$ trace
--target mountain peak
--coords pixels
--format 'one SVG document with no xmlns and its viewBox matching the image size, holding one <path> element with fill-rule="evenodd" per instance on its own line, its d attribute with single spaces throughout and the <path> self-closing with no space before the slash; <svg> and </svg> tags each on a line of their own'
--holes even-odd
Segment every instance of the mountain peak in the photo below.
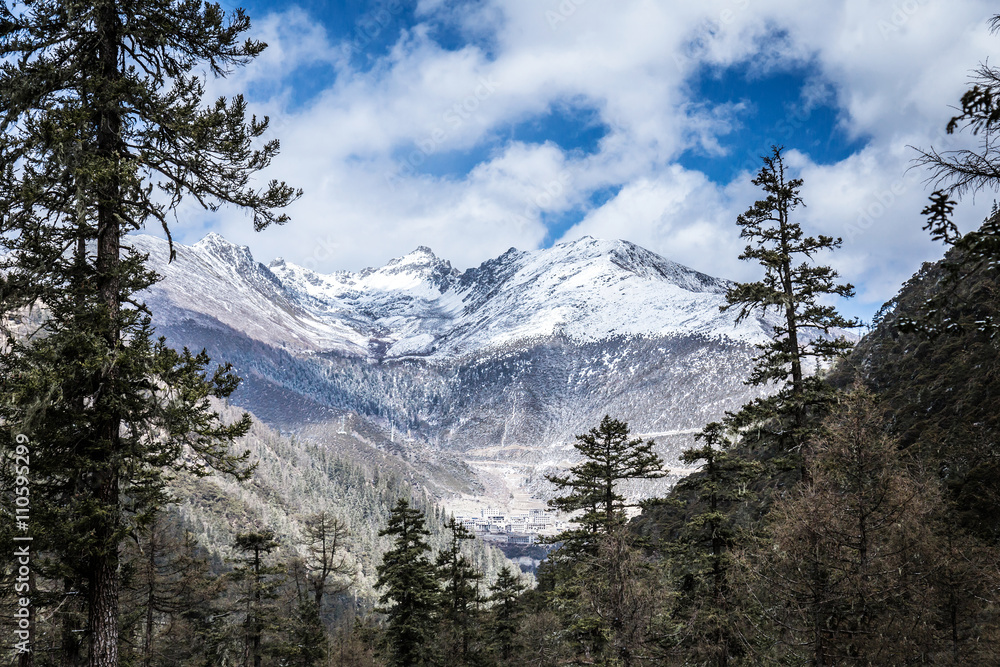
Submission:
<svg viewBox="0 0 1000 667">
<path fill-rule="evenodd" d="M 451 264 L 446 261 L 438 258 L 430 248 L 421 244 L 414 250 L 400 257 L 390 259 L 383 268 L 394 266 L 404 266 L 411 265 L 424 266 L 440 264 Z"/>
<path fill-rule="evenodd" d="M 227 247 L 236 248 L 241 247 L 231 242 L 216 232 L 208 232 L 203 238 L 193 245 L 197 247 Z"/>
</svg>

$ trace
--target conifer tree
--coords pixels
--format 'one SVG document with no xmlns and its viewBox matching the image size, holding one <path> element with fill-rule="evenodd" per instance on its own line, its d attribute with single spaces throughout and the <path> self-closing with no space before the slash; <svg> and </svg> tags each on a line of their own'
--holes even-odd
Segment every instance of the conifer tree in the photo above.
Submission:
<svg viewBox="0 0 1000 667">
<path fill-rule="evenodd" d="M 964 93 L 960 101 L 960 113 L 949 120 L 945 130 L 949 135 L 964 130 L 971 131 L 980 141 L 978 149 L 960 149 L 942 152 L 932 147 L 926 150 L 920 150 L 915 163 L 931 170 L 929 180 L 936 189 L 929 197 L 930 202 L 921 213 L 928 218 L 924 228 L 934 239 L 957 245 L 973 264 L 980 265 L 994 263 L 1000 258 L 1000 221 L 996 221 L 996 212 L 987 218 L 987 223 L 978 231 L 963 236 L 951 218 L 958 202 L 953 199 L 985 190 L 1000 191 L 1000 156 L 998 152 L 997 139 L 1000 132 L 1000 69 L 984 61 L 972 72 L 972 87 Z M 995 35 L 1000 29 L 1000 15 L 995 15 L 989 21 L 991 30 Z"/>
<path fill-rule="evenodd" d="M 738 308 L 737 321 L 775 309 L 780 315 L 780 322 L 775 327 L 773 340 L 762 347 L 748 382 L 753 385 L 779 384 L 779 392 L 772 397 L 748 404 L 729 423 L 737 428 L 778 418 L 777 433 L 786 450 L 797 451 L 808 435 L 807 419 L 810 409 L 830 397 L 827 386 L 816 377 L 807 375 L 809 359 L 819 363 L 838 358 L 850 350 L 852 344 L 843 338 L 829 338 L 833 329 L 856 327 L 857 323 L 838 314 L 834 306 L 824 303 L 824 298 L 831 296 L 851 297 L 854 293 L 851 284 L 837 284 L 838 274 L 831 267 L 813 264 L 815 254 L 840 247 L 842 240 L 822 235 L 805 236 L 801 226 L 793 220 L 793 212 L 803 203 L 799 192 L 803 181 L 787 175 L 781 148 L 775 146 L 752 182 L 764 190 L 766 197 L 756 202 L 737 219 L 742 237 L 751 241 L 740 256 L 741 260 L 758 262 L 765 272 L 762 281 L 738 284 L 729 290 L 723 311 Z M 809 334 L 817 337 L 807 342 Z"/>
<path fill-rule="evenodd" d="M 280 545 L 271 529 L 238 533 L 234 546 L 241 555 L 235 560 L 238 564 L 230 574 L 233 580 L 239 583 L 242 589 L 241 600 L 244 606 L 245 654 L 248 658 L 247 666 L 261 667 L 264 654 L 272 652 L 272 647 L 265 644 L 265 635 L 284 629 L 276 603 L 279 586 L 284 582 L 285 566 L 266 562 L 269 555 Z"/>
<path fill-rule="evenodd" d="M 981 63 L 972 73 L 972 87 L 965 92 L 960 101 L 959 114 L 951 118 L 946 127 L 947 134 L 969 131 L 980 139 L 979 148 L 941 151 L 934 148 L 918 149 L 916 164 L 930 169 L 928 180 L 936 190 L 929 196 L 930 202 L 920 213 L 926 217 L 925 230 L 935 239 L 953 247 L 942 264 L 947 271 L 940 291 L 931 297 L 915 315 L 901 318 L 898 323 L 903 332 L 919 332 L 930 339 L 944 334 L 955 336 L 968 332 L 980 332 L 996 339 L 1000 324 L 994 318 L 982 315 L 978 300 L 963 292 L 962 283 L 974 275 L 989 275 L 995 282 L 1000 263 L 1000 216 L 995 200 L 992 211 L 978 229 L 962 234 L 953 220 L 954 211 L 963 196 L 984 191 L 1000 191 L 1000 158 L 996 141 L 1000 132 L 1000 69 L 987 62 Z M 989 22 L 992 33 L 1000 32 L 1000 15 L 994 15 Z"/>
<path fill-rule="evenodd" d="M 136 565 L 138 570 L 136 610 L 142 614 L 141 665 L 147 667 L 167 661 L 180 662 L 179 658 L 194 647 L 190 637 L 184 641 L 174 633 L 185 632 L 176 626 L 186 625 L 185 620 L 209 612 L 219 591 L 218 581 L 210 573 L 206 557 L 200 553 L 196 540 L 188 530 L 177 536 L 163 516 L 157 516 L 141 542 Z"/>
<path fill-rule="evenodd" d="M 307 571 L 307 566 L 303 559 L 296 556 L 289 561 L 288 571 L 294 582 L 295 592 L 294 599 L 289 602 L 291 620 L 288 631 L 290 635 L 287 657 L 294 664 L 304 667 L 314 667 L 323 663 L 327 655 L 327 641 L 325 628 L 320 615 L 320 605 L 316 603 L 312 586 L 315 582 Z"/>
<path fill-rule="evenodd" d="M 598 426 L 591 429 L 588 433 L 576 436 L 575 449 L 584 457 L 584 461 L 570 468 L 568 475 L 548 475 L 547 479 L 560 490 L 569 490 L 568 494 L 549 500 L 549 506 L 564 512 L 584 511 L 576 520 L 581 528 L 564 532 L 553 539 L 564 542 L 565 555 L 571 558 L 578 553 L 596 553 L 597 545 L 595 535 L 609 533 L 626 520 L 626 508 L 630 506 L 618 489 L 619 482 L 632 479 L 653 479 L 665 476 L 662 459 L 653 451 L 653 440 L 628 439 L 629 429 L 627 423 L 613 419 L 606 415 Z"/>
<path fill-rule="evenodd" d="M 526 587 L 511 568 L 505 564 L 494 583 L 490 585 L 488 601 L 491 605 L 490 614 L 490 628 L 491 646 L 502 664 L 508 664 L 513 659 L 521 623 L 521 615 L 519 600 Z"/>
<path fill-rule="evenodd" d="M 872 394 L 856 385 L 816 437 L 814 473 L 811 480 L 777 503 L 768 516 L 768 540 L 746 551 L 741 562 L 758 605 L 756 617 L 764 621 L 761 646 L 777 662 L 804 660 L 817 665 L 851 662 L 866 664 L 904 664 L 924 662 L 930 632 L 931 590 L 928 578 L 934 569 L 930 520 L 940 500 L 936 490 L 910 475 L 895 442 L 885 434 L 883 422 Z"/>
<path fill-rule="evenodd" d="M 204 83 L 196 73 L 205 68 L 219 77 L 255 58 L 266 45 L 241 38 L 250 22 L 240 9 L 227 17 L 219 6 L 194 0 L 140 0 L 130 3 L 35 0 L 0 8 L 0 241 L 7 252 L 0 263 L 0 314 L 5 338 L 0 362 L 5 386 L 0 417 L 7 425 L 0 445 L 9 446 L 12 431 L 30 435 L 36 443 L 39 520 L 46 520 L 46 546 L 62 556 L 64 567 L 85 584 L 90 666 L 117 666 L 121 542 L 130 530 L 130 516 L 160 502 L 164 469 L 191 465 L 247 476 L 246 460 L 228 454 L 228 444 L 248 428 L 248 420 L 226 427 L 209 408 L 208 395 L 226 397 L 237 383 L 227 369 L 211 372 L 205 355 L 175 353 L 153 339 L 148 311 L 136 297 L 157 279 L 143 267 L 146 259 L 128 246 L 124 236 L 155 220 L 169 236 L 168 215 L 188 196 L 210 210 L 228 202 L 251 212 L 256 230 L 288 219 L 276 212 L 299 194 L 281 182 L 255 188 L 250 175 L 267 166 L 279 148 L 274 140 L 255 146 L 267 128 L 267 119 L 248 118 L 241 96 L 203 107 Z M 42 314 L 17 331 L 10 323 L 12 316 L 32 307 Z"/>
<path fill-rule="evenodd" d="M 347 590 L 356 571 L 355 566 L 348 560 L 346 549 L 350 533 L 342 520 L 323 510 L 306 518 L 304 524 L 307 553 L 306 564 L 310 571 L 310 584 L 317 613 L 322 614 L 323 601 L 326 594 L 336 594 Z"/>
<path fill-rule="evenodd" d="M 383 556 L 382 563 L 377 567 L 378 576 L 376 587 L 384 590 L 379 599 L 381 606 L 378 610 L 389 618 L 385 633 L 386 645 L 390 665 L 404 667 L 431 663 L 431 642 L 441 599 L 441 591 L 436 579 L 435 567 L 425 555 L 431 550 L 426 540 L 430 533 L 426 528 L 424 514 L 418 509 L 411 508 L 408 500 L 400 498 L 391 512 L 388 525 L 379 535 L 394 537 L 394 545 Z"/>
<path fill-rule="evenodd" d="M 448 653 L 457 664 L 473 664 L 473 640 L 477 630 L 479 609 L 483 600 L 479 590 L 479 583 L 482 577 L 462 551 L 463 542 L 474 539 L 474 535 L 452 516 L 445 524 L 445 528 L 452 534 L 445 549 L 439 552 L 436 560 L 437 576 L 442 585 L 442 620 L 446 628 L 445 636 L 451 640 Z"/>
<path fill-rule="evenodd" d="M 629 577 L 637 575 L 635 545 L 626 534 L 627 508 L 631 506 L 619 488 L 621 482 L 633 479 L 653 479 L 665 476 L 662 459 L 654 452 L 653 440 L 629 439 L 629 425 L 606 415 L 598 426 L 576 437 L 575 449 L 585 458 L 564 476 L 550 475 L 546 478 L 566 494 L 550 499 L 549 506 L 565 512 L 583 512 L 573 519 L 580 527 L 567 530 L 549 539 L 563 544 L 548 557 L 547 567 L 539 572 L 541 589 L 552 588 L 550 603 L 561 611 L 571 646 L 580 660 L 595 660 L 599 655 L 630 665 L 632 647 L 628 644 L 636 637 L 635 612 L 639 609 Z"/>
<path fill-rule="evenodd" d="M 731 590 L 733 561 L 731 550 L 737 542 L 736 504 L 748 498 L 750 485 L 759 475 L 761 466 L 732 450 L 724 424 L 714 422 L 707 425 L 695 436 L 703 445 L 683 451 L 681 461 L 687 464 L 703 462 L 698 471 L 678 483 L 677 490 L 681 495 L 692 494 L 684 519 L 674 539 L 667 545 L 669 569 L 677 594 L 671 609 L 671 627 L 662 640 L 668 652 L 722 667 L 741 651 Z"/>
</svg>

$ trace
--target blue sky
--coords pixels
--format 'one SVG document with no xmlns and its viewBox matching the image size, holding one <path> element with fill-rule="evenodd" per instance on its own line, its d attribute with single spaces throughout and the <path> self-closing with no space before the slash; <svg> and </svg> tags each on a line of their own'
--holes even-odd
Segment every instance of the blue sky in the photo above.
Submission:
<svg viewBox="0 0 1000 667">
<path fill-rule="evenodd" d="M 909 169 L 914 146 L 954 147 L 969 139 L 941 135 L 971 68 L 1000 47 L 984 24 L 994 7 L 982 0 L 834 1 L 804 5 L 794 0 L 705 0 L 698 3 L 664 0 L 361 0 L 282 3 L 257 0 L 244 4 L 254 23 L 253 33 L 271 46 L 254 64 L 211 86 L 211 93 L 246 93 L 255 112 L 268 115 L 284 149 L 265 177 L 279 177 L 305 189 L 288 226 L 255 235 L 239 212 L 182 211 L 180 239 L 191 243 L 210 229 L 249 246 L 262 262 L 278 256 L 320 271 L 363 268 L 426 245 L 461 269 L 473 266 L 514 246 L 526 250 L 589 235 L 630 240 L 699 270 L 726 278 L 753 279 L 756 269 L 736 260 L 742 246 L 734 218 L 758 197 L 749 180 L 773 142 L 786 146 L 788 164 L 804 181 L 805 208 L 797 213 L 807 231 L 844 237 L 844 249 L 826 258 L 859 292 L 844 309 L 867 319 L 920 265 L 942 253 L 921 231 L 919 212 L 928 193 L 920 173 Z M 966 229 L 982 218 L 993 197 L 963 203 L 959 217 Z"/>
</svg>

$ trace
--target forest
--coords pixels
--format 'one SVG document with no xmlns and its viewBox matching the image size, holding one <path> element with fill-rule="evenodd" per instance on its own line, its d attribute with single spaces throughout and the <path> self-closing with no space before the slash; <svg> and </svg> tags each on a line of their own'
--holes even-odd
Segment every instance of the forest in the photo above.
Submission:
<svg viewBox="0 0 1000 667">
<path fill-rule="evenodd" d="M 770 392 L 702 428 L 682 461 L 698 468 L 663 497 L 632 504 L 619 484 L 667 475 L 652 441 L 631 437 L 627 415 L 608 415 L 598 424 L 580 424 L 574 466 L 547 479 L 556 491 L 549 507 L 574 517 L 532 580 L 491 552 L 430 500 L 403 465 L 388 465 L 360 444 L 348 454 L 316 454 L 315 476 L 331 496 L 327 508 L 244 531 L 232 527 L 257 496 L 292 505 L 280 463 L 297 453 L 226 402 L 241 382 L 230 365 L 215 366 L 205 352 L 171 349 L 156 333 L 140 294 L 159 279 L 124 237 L 153 224 L 170 237 L 174 209 L 190 198 L 211 211 L 224 205 L 245 209 L 257 230 L 289 222 L 285 210 L 302 192 L 276 179 L 261 187 L 251 176 L 268 166 L 281 147 L 239 95 L 206 104 L 202 70 L 220 77 L 254 60 L 266 45 L 246 38 L 248 15 L 195 0 L 76 3 L 40 0 L 0 11 L 0 381 L 0 546 L 3 653 L 17 667 L 495 665 L 1000 665 L 1000 406 L 997 343 L 1000 210 L 963 235 L 952 220 L 963 195 L 1000 189 L 995 141 L 1000 125 L 1000 70 L 981 64 L 946 131 L 979 136 L 981 150 L 919 151 L 916 160 L 936 188 L 923 212 L 926 232 L 947 247 L 942 260 L 922 266 L 853 344 L 843 333 L 862 326 L 832 306 L 854 290 L 817 257 L 838 250 L 842 239 L 805 233 L 797 218 L 803 182 L 787 167 L 784 147 L 774 145 L 751 181 L 762 196 L 734 221 L 746 248 L 739 259 L 758 265 L 762 279 L 732 285 L 724 307 L 743 319 L 765 311 L 780 315 L 771 341 L 759 348 L 748 382 Z"/>
</svg>

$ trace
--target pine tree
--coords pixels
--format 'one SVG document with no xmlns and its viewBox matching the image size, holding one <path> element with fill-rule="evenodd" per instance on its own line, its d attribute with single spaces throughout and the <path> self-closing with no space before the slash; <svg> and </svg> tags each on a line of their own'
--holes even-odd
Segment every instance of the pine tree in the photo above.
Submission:
<svg viewBox="0 0 1000 667">
<path fill-rule="evenodd" d="M 970 263 L 976 266 L 995 265 L 1000 256 L 1000 222 L 994 212 L 980 230 L 963 236 L 951 218 L 958 202 L 953 199 L 985 190 L 1000 191 L 1000 158 L 998 154 L 997 139 L 1000 128 L 1000 70 L 984 61 L 973 71 L 971 88 L 964 93 L 960 101 L 960 113 L 949 120 L 946 130 L 949 135 L 959 131 L 967 130 L 980 139 L 978 150 L 962 149 L 941 152 L 932 147 L 926 150 L 918 150 L 917 164 L 931 170 L 929 179 L 936 189 L 930 196 L 930 202 L 921 213 L 928 218 L 924 229 L 930 232 L 932 239 L 956 245 Z M 1000 32 L 1000 15 L 995 15 L 989 20 L 992 33 Z"/>
<path fill-rule="evenodd" d="M 563 544 L 549 556 L 545 569 L 539 571 L 540 589 L 551 590 L 549 603 L 559 609 L 572 647 L 581 661 L 594 660 L 602 657 L 631 665 L 631 643 L 636 637 L 635 612 L 640 609 L 629 578 L 638 574 L 635 546 L 626 534 L 627 508 L 632 507 L 618 489 L 621 482 L 633 479 L 656 479 L 664 476 L 662 459 L 653 451 L 653 440 L 629 439 L 628 424 L 605 416 L 600 425 L 577 437 L 574 447 L 585 458 L 562 476 L 550 475 L 546 478 L 559 489 L 570 493 L 548 500 L 551 507 L 566 512 L 583 512 L 573 519 L 579 527 L 564 531 L 549 539 Z"/>
<path fill-rule="evenodd" d="M 756 202 L 737 219 L 742 238 L 750 240 L 739 259 L 757 261 L 765 271 L 763 281 L 738 284 L 729 290 L 723 311 L 738 308 L 737 322 L 775 308 L 782 318 L 775 327 L 773 340 L 763 346 L 747 383 L 765 387 L 777 382 L 779 390 L 776 395 L 747 405 L 728 422 L 738 428 L 777 419 L 776 434 L 786 451 L 797 452 L 808 437 L 808 412 L 831 397 L 829 389 L 817 376 L 807 376 L 808 361 L 824 362 L 842 357 L 852 346 L 842 337 L 834 339 L 829 337 L 833 329 L 856 327 L 857 323 L 838 314 L 834 306 L 822 303 L 829 296 L 851 297 L 854 293 L 851 284 L 837 284 L 838 274 L 832 268 L 811 263 L 817 252 L 839 248 L 843 240 L 825 236 L 805 236 L 800 225 L 792 220 L 792 213 L 803 203 L 799 193 L 803 180 L 787 176 L 781 148 L 773 146 L 771 155 L 762 157 L 764 164 L 752 182 L 763 189 L 767 196 Z M 816 336 L 810 343 L 806 339 L 809 334 Z"/>
<path fill-rule="evenodd" d="M 566 557 L 573 558 L 580 553 L 596 554 L 597 544 L 595 536 L 609 533 L 626 521 L 626 508 L 631 507 L 617 489 L 620 482 L 633 479 L 653 479 L 665 476 L 662 459 L 653 451 L 653 440 L 628 439 L 629 431 L 627 423 L 613 419 L 606 415 L 599 426 L 582 435 L 577 435 L 574 448 L 584 457 L 584 461 L 570 468 L 568 475 L 548 475 L 547 479 L 560 490 L 569 490 L 568 494 L 549 500 L 550 507 L 565 512 L 584 511 L 576 520 L 581 528 L 567 531 L 555 537 L 553 541 L 563 541 L 564 545 L 560 550 Z"/>
<path fill-rule="evenodd" d="M 284 566 L 265 562 L 267 558 L 279 545 L 272 530 L 267 529 L 237 534 L 234 546 L 242 555 L 237 558 L 237 565 L 229 576 L 240 584 L 242 591 L 241 600 L 244 605 L 245 654 L 248 658 L 247 665 L 261 667 L 263 656 L 270 651 L 265 635 L 283 628 L 275 601 L 279 598 L 277 590 L 283 581 L 285 572 Z"/>
<path fill-rule="evenodd" d="M 325 595 L 341 593 L 350 587 L 357 568 L 348 560 L 346 549 L 350 533 L 342 520 L 323 510 L 306 518 L 304 522 L 305 543 L 308 554 L 306 564 L 311 573 L 310 583 L 317 612 L 321 615 Z"/>
<path fill-rule="evenodd" d="M 206 554 L 190 532 L 182 530 L 167 516 L 159 515 L 140 535 L 136 543 L 127 545 L 123 555 L 123 595 L 121 600 L 123 649 L 121 661 L 146 667 L 185 664 L 204 658 L 204 642 L 199 632 L 209 616 L 220 612 L 219 599 L 224 590 L 224 579 L 211 573 Z"/>
<path fill-rule="evenodd" d="M 325 628 L 320 615 L 321 607 L 316 602 L 312 586 L 315 582 L 307 571 L 307 566 L 304 560 L 296 556 L 289 561 L 288 570 L 294 583 L 295 591 L 294 599 L 289 602 L 291 620 L 288 631 L 290 635 L 287 656 L 291 663 L 303 667 L 315 667 L 323 663 L 327 655 L 327 641 Z"/>
<path fill-rule="evenodd" d="M 377 567 L 378 576 L 376 587 L 384 590 L 379 599 L 381 606 L 378 610 L 389 618 L 385 633 L 390 665 L 406 667 L 431 663 L 430 647 L 441 598 L 441 591 L 436 579 L 434 566 L 425 555 L 431 550 L 426 540 L 430 533 L 426 528 L 424 514 L 411 506 L 406 499 L 400 498 L 391 512 L 387 528 L 380 532 L 380 536 L 392 536 L 396 542 L 383 556 L 382 563 Z"/>
<path fill-rule="evenodd" d="M 489 629 L 492 648 L 502 664 L 512 664 L 520 630 L 522 616 L 519 604 L 520 596 L 527 588 L 511 568 L 505 565 L 494 583 L 490 585 L 488 601 L 491 605 Z"/>
<path fill-rule="evenodd" d="M 176 354 L 152 340 L 148 311 L 135 297 L 157 279 L 144 268 L 144 258 L 126 245 L 124 235 L 156 220 L 169 236 L 168 215 L 188 196 L 210 210 L 228 202 L 251 211 L 256 229 L 287 220 L 275 212 L 299 195 L 282 182 L 255 189 L 249 176 L 267 166 L 279 148 L 275 140 L 256 148 L 268 121 L 248 118 L 242 97 L 203 108 L 204 83 L 196 73 L 204 67 L 220 77 L 258 56 L 265 44 L 240 38 L 250 25 L 241 9 L 227 18 L 219 6 L 192 0 L 139 0 L 133 3 L 38 0 L 16 7 L 0 7 L 0 195 L 0 238 L 7 252 L 0 265 L 0 313 L 4 322 L 2 421 L 37 442 L 39 519 L 46 518 L 47 543 L 86 584 L 91 667 L 114 667 L 118 662 L 119 548 L 130 529 L 130 516 L 159 502 L 164 470 L 196 462 L 246 477 L 245 460 L 227 454 L 228 443 L 247 429 L 247 420 L 230 427 L 220 424 L 205 398 L 230 394 L 237 382 L 226 369 L 211 374 L 205 355 Z M 8 319 L 29 307 L 42 308 L 41 322 L 29 322 L 28 331 L 15 331 Z M 10 445 L 8 428 L 0 445 Z"/>
<path fill-rule="evenodd" d="M 449 644 L 448 653 L 457 664 L 475 664 L 473 642 L 478 626 L 479 608 L 483 600 L 479 590 L 479 583 L 482 577 L 462 551 L 463 542 L 474 539 L 474 535 L 452 516 L 444 525 L 451 534 L 447 547 L 439 552 L 436 560 L 437 576 L 442 585 L 442 620 L 446 630 L 444 635 Z"/>
<path fill-rule="evenodd" d="M 761 464 L 747 459 L 732 449 L 724 424 L 712 422 L 695 437 L 703 442 L 702 446 L 683 451 L 681 461 L 688 464 L 703 462 L 699 470 L 677 484 L 677 493 L 691 497 L 684 520 L 675 537 L 667 546 L 669 558 L 668 566 L 677 592 L 671 611 L 671 627 L 662 641 L 669 654 L 681 654 L 694 661 L 722 666 L 741 653 L 737 616 L 732 600 L 732 549 L 737 543 L 736 508 L 750 495 L 749 486 L 760 474 Z"/>
</svg>

